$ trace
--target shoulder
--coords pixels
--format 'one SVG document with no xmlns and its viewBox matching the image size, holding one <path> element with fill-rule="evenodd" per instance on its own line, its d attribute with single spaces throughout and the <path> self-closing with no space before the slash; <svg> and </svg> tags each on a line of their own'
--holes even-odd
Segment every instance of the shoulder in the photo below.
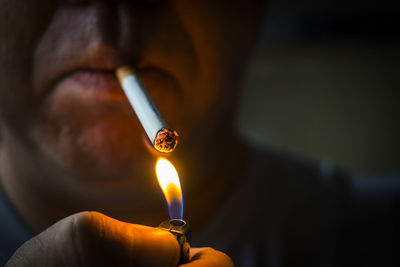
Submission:
<svg viewBox="0 0 400 267">
<path fill-rule="evenodd" d="M 250 146 L 251 152 L 248 161 L 247 169 L 250 176 L 254 176 L 258 183 L 278 189 L 287 194 L 291 193 L 291 198 L 300 197 L 316 197 L 321 194 L 325 195 L 327 190 L 332 193 L 340 194 L 340 190 L 343 194 L 348 193 L 350 184 L 349 176 L 342 171 L 336 168 L 333 163 L 325 161 L 314 161 L 297 157 L 270 149 L 257 148 Z"/>
<path fill-rule="evenodd" d="M 261 229 L 259 246 L 263 246 L 263 238 L 267 238 L 270 246 L 276 250 L 269 251 L 268 247 L 260 248 L 272 257 L 276 257 L 285 266 L 298 265 L 299 262 L 306 262 L 313 266 L 312 262 L 318 261 L 319 266 L 330 260 L 321 256 L 332 252 L 328 247 L 333 241 L 346 212 L 346 207 L 351 201 L 349 186 L 349 181 L 346 175 L 332 167 L 326 166 L 320 163 L 297 158 L 270 150 L 253 149 L 249 169 L 256 182 L 253 188 L 253 193 L 258 195 L 258 201 L 254 202 L 256 206 L 255 210 L 259 219 L 257 229 Z"/>
<path fill-rule="evenodd" d="M 256 229 L 262 229 L 261 239 L 258 243 L 263 246 L 263 238 L 268 238 L 269 245 L 275 249 L 268 254 L 281 262 L 283 266 L 299 266 L 299 262 L 307 263 L 307 266 L 319 266 L 334 262 L 340 265 L 347 263 L 361 263 L 380 262 L 384 259 L 393 259 L 393 254 L 395 225 L 396 203 L 399 203 L 400 181 L 399 177 L 352 177 L 323 162 L 314 162 L 295 158 L 276 151 L 253 149 L 248 168 L 255 180 L 253 188 L 254 195 L 258 193 L 257 210 L 261 222 Z M 262 251 L 269 251 L 268 247 L 264 247 Z"/>
</svg>

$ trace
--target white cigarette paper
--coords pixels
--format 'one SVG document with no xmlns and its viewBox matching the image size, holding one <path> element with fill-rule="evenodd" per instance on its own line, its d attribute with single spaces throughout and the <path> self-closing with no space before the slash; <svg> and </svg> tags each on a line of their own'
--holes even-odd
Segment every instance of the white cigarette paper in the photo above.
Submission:
<svg viewBox="0 0 400 267">
<path fill-rule="evenodd" d="M 123 66 L 116 69 L 116 73 L 117 77 L 126 96 L 146 133 L 150 141 L 155 149 L 161 152 L 170 152 L 175 149 L 177 142 L 177 132 L 170 130 L 166 122 L 152 100 L 146 89 L 136 75 L 133 69 L 127 66 Z"/>
</svg>

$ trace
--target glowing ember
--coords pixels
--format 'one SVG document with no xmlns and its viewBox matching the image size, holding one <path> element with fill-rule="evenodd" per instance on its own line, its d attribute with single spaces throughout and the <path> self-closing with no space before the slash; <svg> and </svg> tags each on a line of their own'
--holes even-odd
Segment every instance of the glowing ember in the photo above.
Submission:
<svg viewBox="0 0 400 267">
<path fill-rule="evenodd" d="M 178 136 L 177 132 L 164 128 L 159 131 L 158 132 L 156 138 L 154 142 L 154 148 L 159 151 L 162 152 L 169 153 L 167 152 L 172 152 L 175 148 L 178 142 L 177 138 Z"/>
<path fill-rule="evenodd" d="M 182 219 L 183 215 L 183 205 L 182 192 L 181 188 L 178 174 L 174 166 L 167 159 L 163 158 L 159 158 L 156 164 L 156 172 L 159 184 L 163 192 L 168 205 L 169 214 L 171 219 Z"/>
</svg>

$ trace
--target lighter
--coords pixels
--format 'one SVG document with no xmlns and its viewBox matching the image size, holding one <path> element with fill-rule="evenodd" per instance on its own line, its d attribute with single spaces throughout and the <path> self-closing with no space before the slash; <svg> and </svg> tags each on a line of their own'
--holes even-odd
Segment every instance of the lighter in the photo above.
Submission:
<svg viewBox="0 0 400 267">
<path fill-rule="evenodd" d="M 162 222 L 158 227 L 161 229 L 168 231 L 173 234 L 176 238 L 180 246 L 180 257 L 179 264 L 181 264 L 188 263 L 190 259 L 190 241 L 191 229 L 189 225 L 186 221 L 179 219 L 170 219 L 172 220 L 167 220 Z"/>
</svg>

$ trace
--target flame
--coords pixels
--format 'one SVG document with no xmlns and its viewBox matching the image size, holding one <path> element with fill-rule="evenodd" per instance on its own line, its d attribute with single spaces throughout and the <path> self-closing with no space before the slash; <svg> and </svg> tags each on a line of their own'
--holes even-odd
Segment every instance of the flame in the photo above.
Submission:
<svg viewBox="0 0 400 267">
<path fill-rule="evenodd" d="M 179 177 L 177 172 L 175 168 L 170 161 L 164 158 L 158 158 L 155 169 L 159 184 L 163 192 L 168 205 L 169 214 L 171 219 L 182 219 L 183 215 L 183 205 L 182 192 Z"/>
</svg>

